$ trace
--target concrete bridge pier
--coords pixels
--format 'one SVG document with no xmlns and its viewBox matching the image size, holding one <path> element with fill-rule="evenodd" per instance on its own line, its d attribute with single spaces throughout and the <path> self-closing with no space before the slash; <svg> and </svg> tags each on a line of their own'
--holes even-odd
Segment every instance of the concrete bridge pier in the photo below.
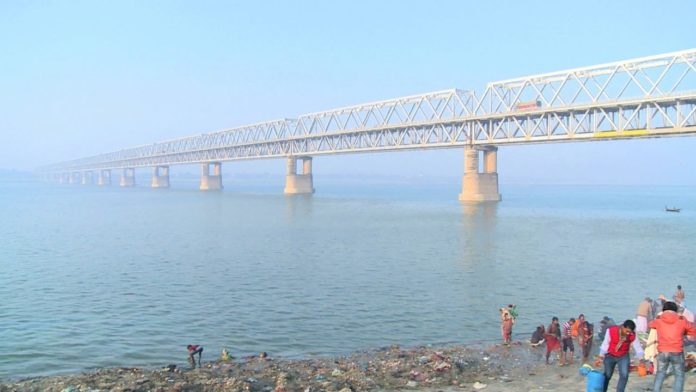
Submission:
<svg viewBox="0 0 696 392">
<path fill-rule="evenodd" d="M 459 200 L 463 202 L 480 202 L 499 201 L 502 199 L 499 192 L 497 168 L 497 147 L 493 146 L 485 146 L 479 147 L 469 146 L 464 149 L 464 163 L 465 171 L 462 182 L 462 191 L 459 195 Z M 483 152 L 483 172 L 479 172 L 479 152 Z"/>
<path fill-rule="evenodd" d="M 69 174 L 69 179 L 68 183 L 71 184 L 76 184 L 81 183 L 82 177 L 81 173 L 79 172 L 73 172 Z"/>
<path fill-rule="evenodd" d="M 152 188 L 169 188 L 170 185 L 169 180 L 169 166 L 155 166 L 153 169 L 152 183 L 151 184 Z"/>
<path fill-rule="evenodd" d="M 84 185 L 92 185 L 93 183 L 93 172 L 91 171 L 86 171 L 81 174 L 81 184 Z"/>
<path fill-rule="evenodd" d="M 302 157 L 288 157 L 287 164 L 286 182 L 284 190 L 284 194 L 312 194 L 316 191 L 313 187 L 312 164 L 312 157 L 304 156 Z M 302 160 L 302 174 L 297 174 L 297 164 L 298 160 Z"/>
<path fill-rule="evenodd" d="M 135 185 L 135 173 L 134 168 L 123 168 L 122 172 L 119 185 L 122 187 L 134 187 Z"/>
<path fill-rule="evenodd" d="M 70 173 L 60 173 L 59 178 L 59 183 L 62 184 L 66 184 L 70 183 L 70 177 L 71 177 Z"/>
<path fill-rule="evenodd" d="M 223 189 L 221 173 L 221 162 L 214 162 L 212 163 L 203 163 L 201 167 L 202 171 L 201 173 L 200 190 L 206 191 L 211 190 L 219 190 Z M 212 165 L 212 175 L 210 170 Z"/>
<path fill-rule="evenodd" d="M 100 171 L 97 177 L 97 185 L 100 186 L 110 186 L 111 184 L 111 170 L 106 169 Z"/>
</svg>

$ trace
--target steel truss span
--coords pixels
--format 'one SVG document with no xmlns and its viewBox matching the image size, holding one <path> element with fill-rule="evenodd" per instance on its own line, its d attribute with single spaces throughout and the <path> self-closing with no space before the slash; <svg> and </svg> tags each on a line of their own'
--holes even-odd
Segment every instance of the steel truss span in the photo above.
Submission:
<svg viewBox="0 0 696 392">
<path fill-rule="evenodd" d="M 327 111 L 302 115 L 295 119 L 282 119 L 126 149 L 44 167 L 40 171 L 55 172 L 144 167 L 152 166 L 311 155 L 487 145 L 670 136 L 696 133 L 696 48 L 677 52 L 490 83 L 482 94 L 454 89 L 370 103 Z"/>
</svg>

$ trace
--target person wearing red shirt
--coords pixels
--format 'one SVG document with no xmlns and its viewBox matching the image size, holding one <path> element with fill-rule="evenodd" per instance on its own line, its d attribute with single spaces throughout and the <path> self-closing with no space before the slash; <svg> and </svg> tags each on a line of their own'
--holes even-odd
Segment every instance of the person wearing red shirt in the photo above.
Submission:
<svg viewBox="0 0 696 392">
<path fill-rule="evenodd" d="M 603 342 L 600 347 L 600 357 L 603 361 L 605 379 L 603 391 L 606 392 L 608 388 L 609 382 L 617 365 L 619 368 L 619 379 L 616 390 L 618 392 L 624 392 L 628 380 L 630 360 L 629 355 L 630 346 L 633 346 L 637 356 L 643 358 L 643 350 L 640 344 L 636 338 L 635 332 L 636 324 L 631 320 L 627 320 L 620 326 L 613 326 L 607 329 Z"/>
<path fill-rule="evenodd" d="M 589 321 L 585 321 L 578 327 L 578 341 L 581 348 L 582 352 L 583 363 L 588 363 L 589 356 L 592 348 L 593 338 L 593 325 L 588 322 Z"/>
<path fill-rule="evenodd" d="M 672 390 L 676 392 L 682 392 L 683 390 L 685 371 L 685 362 L 683 350 L 683 340 L 685 335 L 696 336 L 696 329 L 693 324 L 677 313 L 678 307 L 676 303 L 670 301 L 663 304 L 663 312 L 654 320 L 650 321 L 649 328 L 657 330 L 657 371 L 654 382 L 654 387 L 653 391 L 660 392 L 666 375 L 666 371 L 670 363 L 674 365 L 674 370 L 675 378 Z"/>
<path fill-rule="evenodd" d="M 561 361 L 561 349 L 560 338 L 561 334 L 560 330 L 559 321 L 557 317 L 553 317 L 552 321 L 547 330 L 544 336 L 545 336 L 547 348 L 546 355 L 546 364 L 549 364 L 549 360 L 551 352 L 555 350 L 558 351 L 558 357 L 559 363 L 562 367 L 565 363 Z"/>
</svg>

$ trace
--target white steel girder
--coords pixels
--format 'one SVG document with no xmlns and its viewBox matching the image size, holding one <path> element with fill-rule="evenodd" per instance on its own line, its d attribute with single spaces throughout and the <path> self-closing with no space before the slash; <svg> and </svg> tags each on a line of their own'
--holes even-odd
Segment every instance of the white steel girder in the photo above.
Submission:
<svg viewBox="0 0 696 392">
<path fill-rule="evenodd" d="M 303 115 L 295 119 L 282 119 L 146 145 L 47 166 L 41 171 L 54 172 L 125 168 L 249 159 L 277 158 L 298 155 L 312 155 L 428 148 L 458 147 L 468 145 L 494 145 L 637 137 L 656 137 L 696 132 L 696 49 L 489 83 L 482 97 L 471 92 L 454 89 L 376 102 Z"/>
</svg>

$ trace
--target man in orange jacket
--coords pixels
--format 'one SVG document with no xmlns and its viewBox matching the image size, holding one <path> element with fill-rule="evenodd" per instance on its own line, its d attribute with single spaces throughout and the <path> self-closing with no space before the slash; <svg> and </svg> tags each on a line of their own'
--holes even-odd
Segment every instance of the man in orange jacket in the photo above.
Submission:
<svg viewBox="0 0 696 392">
<path fill-rule="evenodd" d="M 658 351 L 657 362 L 657 371 L 654 383 L 654 392 L 660 392 L 664 380 L 666 375 L 666 370 L 671 362 L 674 367 L 675 379 L 672 390 L 676 392 L 683 392 L 685 369 L 685 362 L 683 350 L 683 340 L 685 335 L 696 336 L 696 329 L 693 324 L 677 313 L 678 307 L 676 303 L 670 301 L 663 304 L 663 312 L 654 320 L 650 322 L 649 327 L 657 330 L 657 347 Z"/>
</svg>

